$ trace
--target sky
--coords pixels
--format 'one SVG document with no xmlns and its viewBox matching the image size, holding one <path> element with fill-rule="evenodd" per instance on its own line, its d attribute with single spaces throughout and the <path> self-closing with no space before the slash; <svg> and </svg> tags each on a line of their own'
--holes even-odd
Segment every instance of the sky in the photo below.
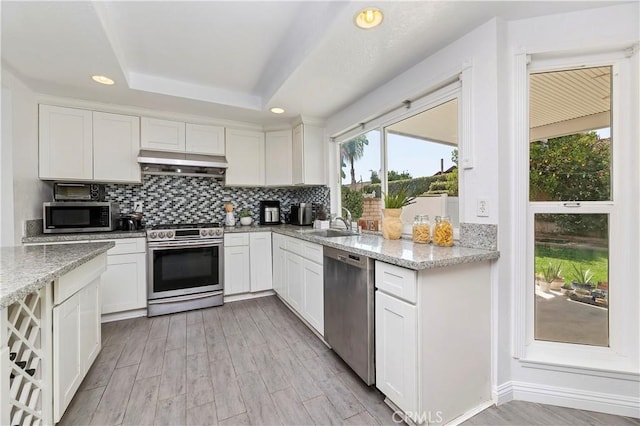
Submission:
<svg viewBox="0 0 640 426">
<path fill-rule="evenodd" d="M 399 172 L 408 171 L 412 177 L 431 176 L 440 170 L 440 158 L 444 159 L 444 169 L 446 170 L 454 164 L 451 160 L 451 152 L 454 148 L 450 146 L 397 135 L 389 134 L 388 139 L 388 169 Z M 369 142 L 365 149 L 363 157 L 355 163 L 355 173 L 357 181 L 370 181 L 371 170 L 381 170 L 380 150 L 380 134 L 378 130 L 367 132 L 366 136 Z M 601 139 L 610 136 L 610 128 L 595 130 Z M 345 182 L 350 183 L 350 170 L 348 165 L 343 169 L 346 175 Z"/>
<path fill-rule="evenodd" d="M 440 159 L 443 158 L 445 170 L 453 165 L 451 158 L 451 152 L 454 148 L 450 146 L 434 143 L 397 135 L 388 134 L 388 169 L 399 172 L 408 171 L 412 177 L 429 176 L 433 175 L 440 170 Z M 369 143 L 365 148 L 364 156 L 355 163 L 356 181 L 370 181 L 371 170 L 379 171 L 381 167 L 380 152 L 380 134 L 377 130 L 366 133 Z M 343 169 L 347 177 L 345 181 L 350 182 L 350 170 L 348 165 Z"/>
</svg>

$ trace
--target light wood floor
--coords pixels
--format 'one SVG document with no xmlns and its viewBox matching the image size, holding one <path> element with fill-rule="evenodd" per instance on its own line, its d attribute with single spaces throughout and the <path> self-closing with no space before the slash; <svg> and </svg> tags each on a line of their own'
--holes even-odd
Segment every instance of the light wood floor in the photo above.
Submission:
<svg viewBox="0 0 640 426">
<path fill-rule="evenodd" d="M 293 314 L 275 296 L 230 303 L 220 307 L 153 318 L 140 318 L 104 324 L 102 328 L 103 348 L 61 421 L 62 425 L 225 425 L 392 424 L 392 411 L 383 402 L 382 393 L 368 387 Z"/>
<path fill-rule="evenodd" d="M 140 318 L 104 324 L 102 328 L 103 348 L 61 421 L 61 425 L 261 425 L 334 425 L 393 425 L 392 412 L 383 402 L 383 394 L 367 386 L 274 296 L 246 301 L 229 303 L 221 307 L 152 318 Z M 470 425 L 640 425 L 637 420 L 598 413 L 514 401 L 484 411 L 465 423 Z"/>
</svg>

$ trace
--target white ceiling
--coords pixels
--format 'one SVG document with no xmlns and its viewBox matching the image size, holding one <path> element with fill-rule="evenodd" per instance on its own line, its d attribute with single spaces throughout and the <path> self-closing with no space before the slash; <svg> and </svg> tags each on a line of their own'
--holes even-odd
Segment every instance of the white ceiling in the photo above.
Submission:
<svg viewBox="0 0 640 426">
<path fill-rule="evenodd" d="M 510 20 L 609 5 L 613 2 L 567 1 L 535 2 L 375 1 L 364 3 L 357 1 L 228 1 L 188 2 L 178 1 L 14 2 L 4 0 L 2 4 L 2 65 L 12 71 L 39 93 L 263 124 L 279 124 L 300 115 L 317 118 L 328 117 L 477 26 L 496 16 Z M 363 6 L 376 6 L 385 12 L 384 23 L 376 29 L 364 31 L 353 26 L 353 17 Z M 114 87 L 101 86 L 89 80 L 91 74 L 105 74 L 117 81 Z M 271 106 L 280 106 L 288 110 L 281 117 L 267 112 Z"/>
</svg>

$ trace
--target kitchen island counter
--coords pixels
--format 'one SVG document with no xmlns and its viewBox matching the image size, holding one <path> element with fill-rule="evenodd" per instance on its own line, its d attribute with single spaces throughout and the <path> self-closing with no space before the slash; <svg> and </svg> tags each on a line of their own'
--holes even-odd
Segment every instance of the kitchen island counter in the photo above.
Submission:
<svg viewBox="0 0 640 426">
<path fill-rule="evenodd" d="M 48 234 L 41 233 L 22 238 L 22 244 L 55 243 L 93 240 L 108 240 L 128 238 L 142 238 L 146 237 L 146 230 L 137 230 L 135 231 L 120 231 L 102 232 L 80 233 L 70 233 Z"/>
<path fill-rule="evenodd" d="M 0 310 L 34 292 L 68 272 L 104 253 L 114 246 L 114 242 L 102 242 L 98 243 L 6 247 L 0 248 Z"/>
</svg>

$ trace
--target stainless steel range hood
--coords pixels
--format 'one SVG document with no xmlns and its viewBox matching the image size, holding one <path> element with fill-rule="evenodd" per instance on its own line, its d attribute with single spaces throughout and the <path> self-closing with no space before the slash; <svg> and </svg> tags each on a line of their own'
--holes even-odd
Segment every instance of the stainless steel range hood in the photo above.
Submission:
<svg viewBox="0 0 640 426">
<path fill-rule="evenodd" d="M 168 175 L 191 176 L 206 177 L 218 179 L 223 179 L 228 165 L 225 157 L 219 156 L 202 155 L 141 150 L 137 160 L 141 167 L 142 174 L 159 175 Z"/>
</svg>

